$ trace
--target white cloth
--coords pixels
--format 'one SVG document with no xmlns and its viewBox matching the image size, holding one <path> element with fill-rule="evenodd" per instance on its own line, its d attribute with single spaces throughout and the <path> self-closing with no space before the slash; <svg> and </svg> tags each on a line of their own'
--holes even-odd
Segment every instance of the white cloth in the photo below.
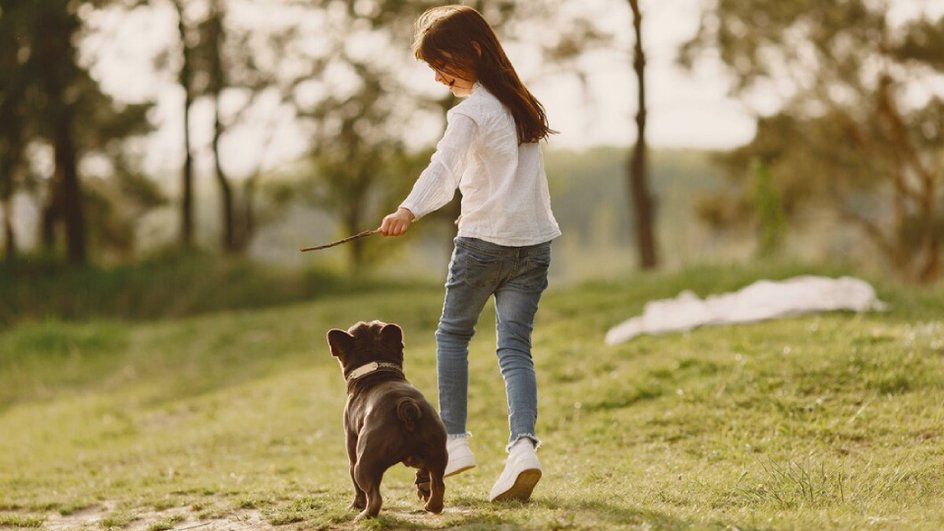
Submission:
<svg viewBox="0 0 944 531">
<path fill-rule="evenodd" d="M 815 312 L 841 310 L 861 312 L 872 310 L 885 310 L 886 304 L 878 299 L 872 286 L 863 280 L 851 277 L 831 278 L 812 276 L 801 276 L 782 281 L 761 280 L 733 293 L 714 295 L 702 300 L 690 291 L 684 291 L 675 298 L 646 302 L 643 314 L 623 322 L 607 331 L 605 342 L 610 345 L 626 341 L 644 333 L 656 334 L 666 332 L 689 330 L 698 326 L 750 322 Z"/>
<path fill-rule="evenodd" d="M 528 246 L 551 240 L 562 234 L 551 210 L 549 190 L 539 143 L 519 144 L 513 116 L 496 97 L 476 82 L 470 96 L 447 112 L 447 127 L 427 168 L 421 173 L 409 195 L 400 206 L 409 209 L 418 219 L 451 201 L 457 188 L 462 192 L 461 215 L 458 230 L 458 236 L 477 238 L 504 246 Z"/>
</svg>

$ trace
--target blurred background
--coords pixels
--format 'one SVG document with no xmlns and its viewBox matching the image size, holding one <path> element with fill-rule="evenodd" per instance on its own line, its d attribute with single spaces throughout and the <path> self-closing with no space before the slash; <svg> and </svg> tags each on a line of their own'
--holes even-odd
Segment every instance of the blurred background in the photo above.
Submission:
<svg viewBox="0 0 944 531">
<path fill-rule="evenodd" d="M 372 281 L 442 278 L 450 254 L 458 201 L 421 221 L 403 238 L 372 237 L 316 254 L 297 250 L 372 228 L 405 197 L 445 127 L 445 112 L 457 102 L 410 53 L 413 21 L 423 10 L 443 2 L 394 0 L 0 0 L 0 307 L 0 322 L 51 313 L 65 316 L 100 311 L 134 315 L 292 299 Z M 642 270 L 762 259 L 841 264 L 917 283 L 939 279 L 944 238 L 944 3 L 932 0 L 496 0 L 470 2 L 496 29 L 521 77 L 545 106 L 556 135 L 544 146 L 554 208 L 564 234 L 555 244 L 554 279 L 563 283 Z"/>
</svg>

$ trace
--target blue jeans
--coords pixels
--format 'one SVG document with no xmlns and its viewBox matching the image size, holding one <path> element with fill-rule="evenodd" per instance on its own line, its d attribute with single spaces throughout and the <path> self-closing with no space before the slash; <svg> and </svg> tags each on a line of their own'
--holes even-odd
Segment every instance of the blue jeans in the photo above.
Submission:
<svg viewBox="0 0 944 531">
<path fill-rule="evenodd" d="M 468 345 L 483 307 L 491 296 L 495 296 L 498 362 L 505 384 L 509 416 L 510 444 L 525 436 L 540 444 L 534 432 L 537 416 L 537 385 L 531 351 L 531 338 L 534 320 L 542 292 L 546 289 L 550 255 L 550 242 L 524 247 L 507 247 L 473 238 L 457 237 L 448 273 L 443 309 L 436 335 L 440 414 L 449 435 L 453 437 L 466 435 L 468 380 Z"/>
</svg>

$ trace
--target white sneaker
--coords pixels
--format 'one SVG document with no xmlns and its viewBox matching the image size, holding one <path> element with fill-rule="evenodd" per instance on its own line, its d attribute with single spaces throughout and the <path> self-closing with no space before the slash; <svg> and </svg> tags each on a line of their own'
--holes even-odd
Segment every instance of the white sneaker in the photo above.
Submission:
<svg viewBox="0 0 944 531">
<path fill-rule="evenodd" d="M 542 469 L 535 450 L 534 444 L 530 439 L 522 438 L 515 443 L 510 450 L 503 472 L 492 488 L 489 497 L 490 501 L 499 501 L 516 500 L 525 501 L 529 499 L 534 488 L 542 476 Z"/>
<path fill-rule="evenodd" d="M 451 476 L 470 469 L 476 466 L 475 458 L 469 446 L 468 440 L 468 436 L 452 438 L 447 440 L 447 444 L 448 462 L 445 470 L 444 477 Z"/>
</svg>

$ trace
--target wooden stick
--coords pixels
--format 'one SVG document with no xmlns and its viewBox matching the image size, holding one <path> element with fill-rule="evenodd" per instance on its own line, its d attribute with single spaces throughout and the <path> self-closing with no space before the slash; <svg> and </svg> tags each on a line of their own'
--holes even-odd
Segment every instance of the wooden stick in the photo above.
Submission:
<svg viewBox="0 0 944 531">
<path fill-rule="evenodd" d="M 304 252 L 325 249 L 357 239 L 379 233 L 381 229 L 375 229 L 371 230 L 367 230 L 357 234 L 337 241 L 322 245 L 300 249 L 300 252 Z"/>
</svg>

